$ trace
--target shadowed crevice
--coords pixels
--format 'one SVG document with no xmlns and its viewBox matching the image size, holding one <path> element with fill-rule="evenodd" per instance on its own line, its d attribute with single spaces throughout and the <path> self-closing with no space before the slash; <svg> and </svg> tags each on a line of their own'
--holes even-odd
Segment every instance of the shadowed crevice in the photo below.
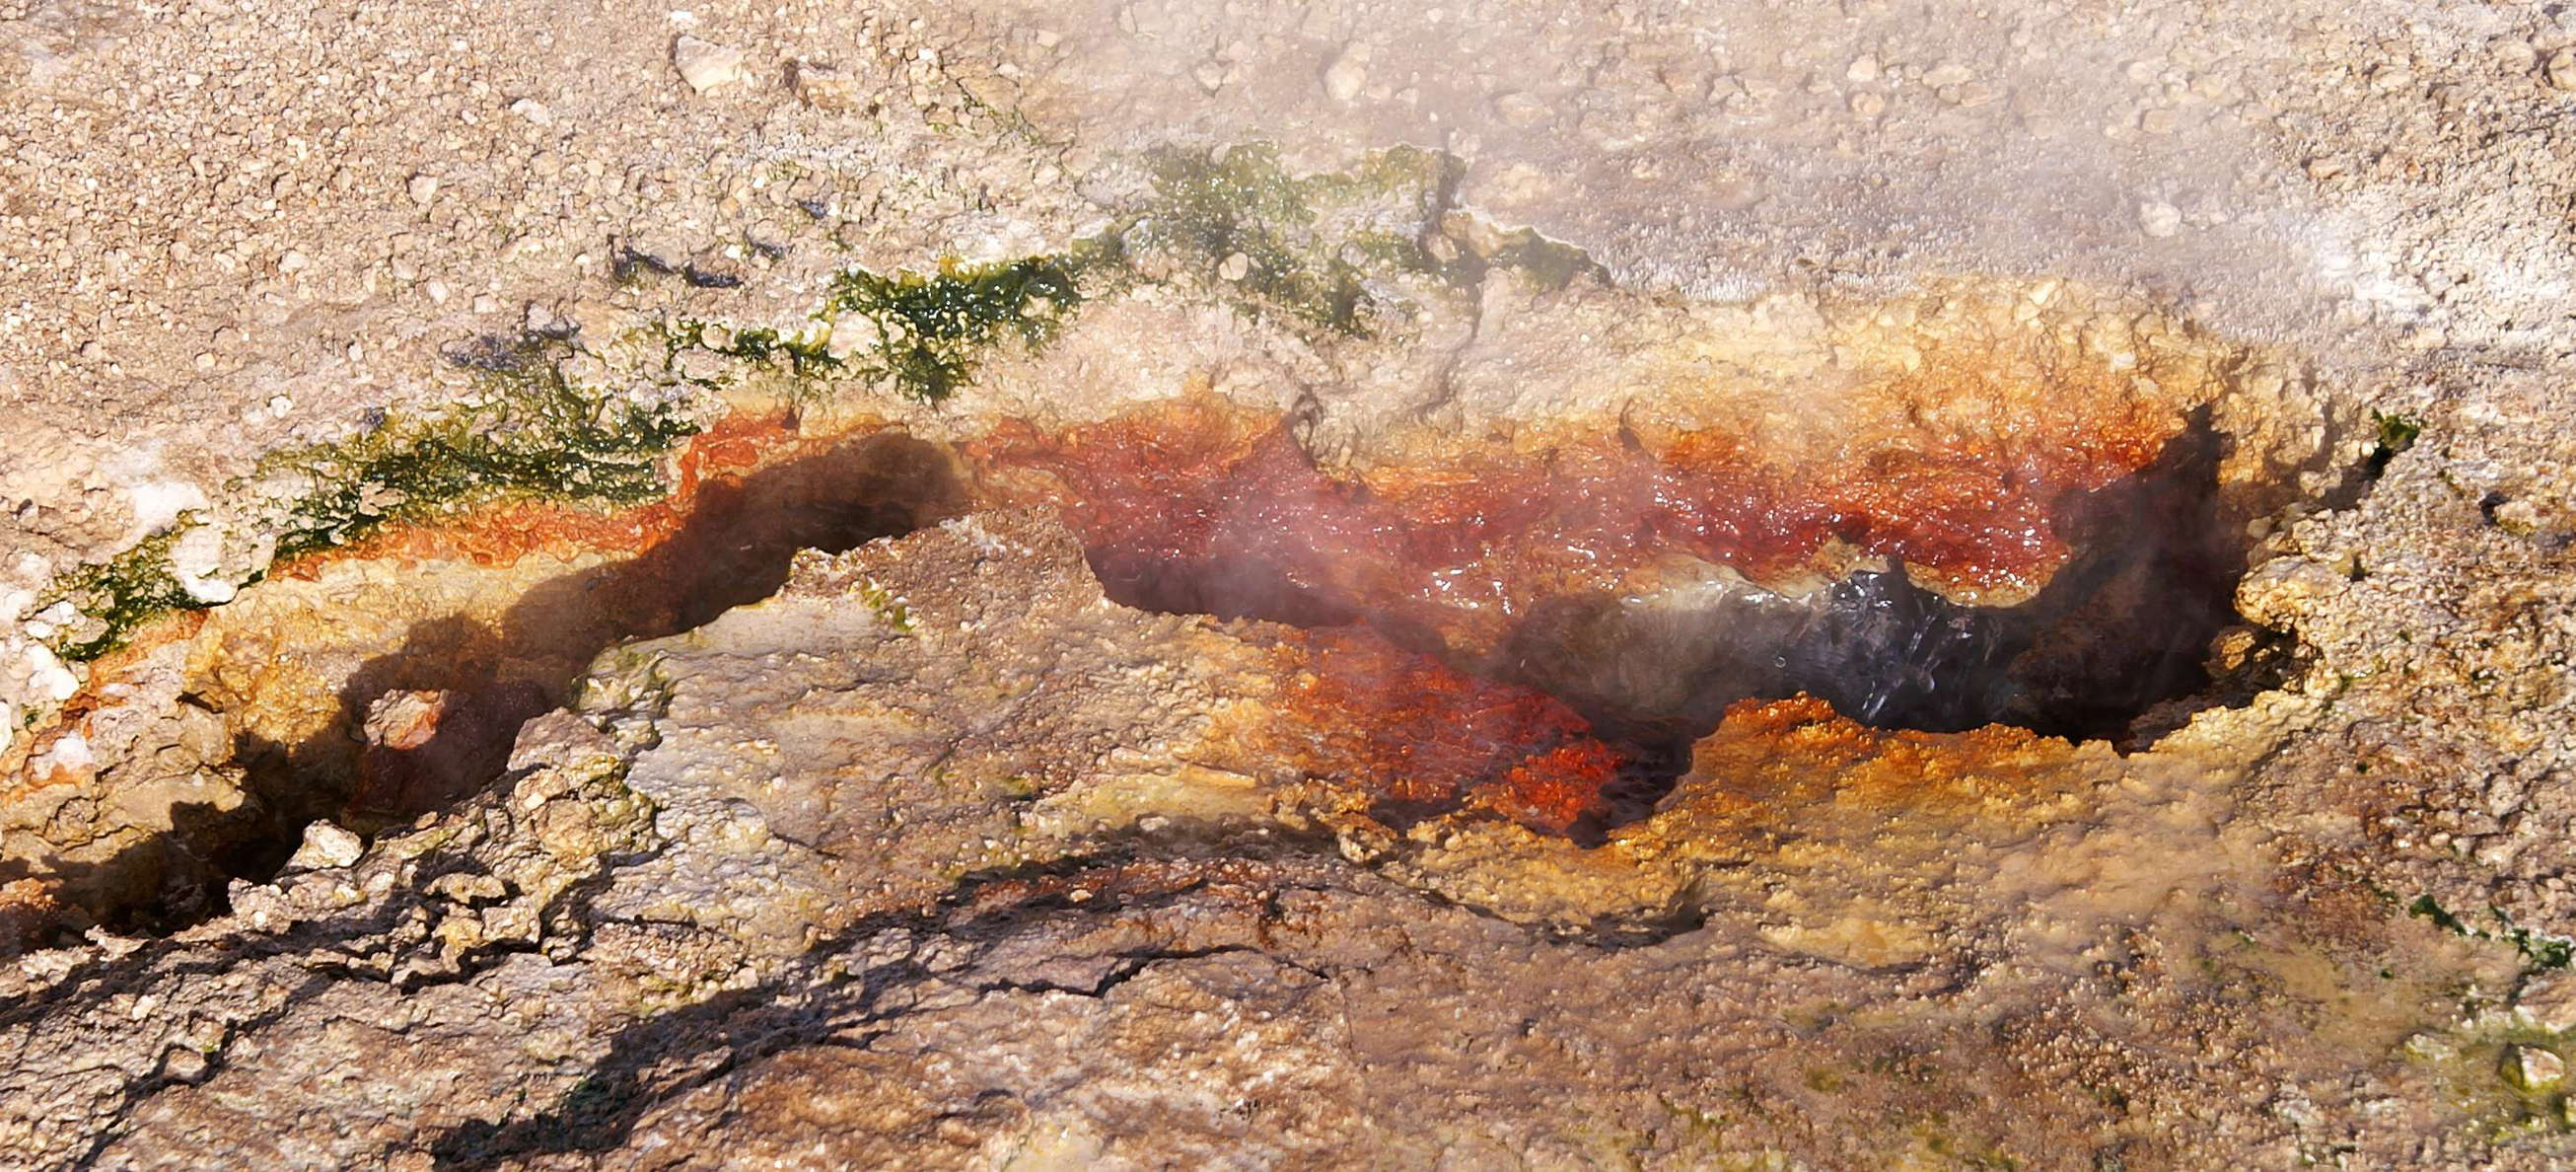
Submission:
<svg viewBox="0 0 2576 1172">
<path fill-rule="evenodd" d="M 402 645 L 363 663 L 339 692 L 337 717 L 320 733 L 288 745 L 244 735 L 236 740 L 232 763 L 244 770 L 249 800 L 233 811 L 193 804 L 173 810 L 173 828 L 97 864 L 65 864 L 40 874 L 63 878 L 64 929 L 95 921 L 128 932 L 170 932 L 224 911 L 223 890 L 232 879 L 267 880 L 292 856 L 308 823 L 325 818 L 370 831 L 449 807 L 498 778 L 521 723 L 565 703 L 592 658 L 621 642 L 679 634 L 778 591 L 798 550 L 842 551 L 962 514 L 967 497 L 945 450 L 890 431 L 855 438 L 820 452 L 700 486 L 677 528 L 634 557 L 562 575 L 535 586 L 491 623 L 455 615 L 412 624 Z M 373 714 L 379 736 L 361 738 Z"/>
<path fill-rule="evenodd" d="M 2007 608 L 1963 605 L 1913 581 L 1902 564 L 1856 573 L 1801 597 L 1781 594 L 1725 574 L 1653 595 L 1578 594 L 1542 599 L 1484 656 L 1456 654 L 1433 632 L 1370 609 L 1358 600 L 1304 585 L 1288 568 L 1240 556 L 1205 563 L 1154 558 L 1097 546 L 1089 558 L 1113 599 L 1146 609 L 1324 627 L 1364 626 L 1404 650 L 1434 656 L 1475 677 L 1543 692 L 1572 708 L 1625 759 L 1604 811 L 1569 830 L 1581 842 L 1647 813 L 1688 766 L 1690 749 L 1738 702 L 1814 694 L 1857 722 L 1880 728 L 1950 733 L 2000 723 L 2052 736 L 2125 742 L 2141 715 L 2209 688 L 2206 661 L 2213 638 L 2238 621 L 2232 599 L 2247 556 L 2241 529 L 2225 516 L 2217 475 L 2225 444 L 2203 409 L 2143 469 L 2100 489 L 2069 494 L 2052 509 L 2058 539 L 2077 552 L 2033 599 Z"/>
</svg>

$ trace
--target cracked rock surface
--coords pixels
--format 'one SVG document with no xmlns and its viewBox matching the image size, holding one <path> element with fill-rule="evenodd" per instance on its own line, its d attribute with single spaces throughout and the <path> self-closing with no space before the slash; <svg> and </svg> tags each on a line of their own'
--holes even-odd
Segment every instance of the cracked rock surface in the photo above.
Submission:
<svg viewBox="0 0 2576 1172">
<path fill-rule="evenodd" d="M 2279 848 L 2229 806 L 2245 775 L 2229 758 L 2315 712 L 2290 698 L 2204 721 L 2141 757 L 1999 733 L 1962 739 L 1862 730 L 1809 701 L 1740 710 L 1655 815 L 1586 850 L 1469 809 L 1399 831 L 1270 754 L 1247 755 L 1229 730 L 1280 693 L 1263 625 L 1144 613 L 1106 602 L 1069 534 L 1045 516 L 997 512 L 798 564 L 781 594 L 682 635 L 619 647 L 593 666 L 576 705 L 525 725 L 505 784 L 338 860 L 312 847 L 272 884 L 235 884 L 228 914 L 166 938 L 28 955 L 11 979 L 10 1142 L 61 1164 L 192 1167 L 213 1147 L 247 1164 L 525 1166 L 1337 1164 L 1362 1144 L 1392 1160 L 1697 1161 L 1743 1150 L 1864 1164 L 1889 1153 L 1886 1113 L 1938 1112 L 1910 1134 L 2000 1152 L 2044 1135 L 2155 1165 L 2256 1149 L 2293 1159 L 2304 1141 L 2295 1119 L 2257 1112 L 2204 1132 L 2174 1122 L 2234 1096 L 2295 1094 L 2326 1118 L 2361 1109 L 2337 1063 L 2437 994 L 2417 983 L 2481 959 L 2427 924 L 2407 932 L 2419 955 L 2370 1002 L 2297 1002 L 2236 992 L 2331 978 L 2314 906 L 2285 917 L 2271 888 Z"/>
<path fill-rule="evenodd" d="M 2566 312 L 2576 20 L 2542 5 L 2372 3 L 1290 3 L 1121 0 L 556 6 L 0 1 L 0 849 L 0 1168 L 2556 1168 L 2576 1160 L 2575 738 L 2576 322 Z M 1855 719 L 1880 684 L 1706 692 L 1738 634 L 1707 613 L 1831 597 L 1888 618 L 1915 693 L 1950 688 L 1918 644 L 2046 596 L 2062 575 L 2091 594 L 2048 618 L 2026 685 L 2132 672 L 2113 646 L 2185 633 L 2185 687 L 2134 687 L 2063 740 L 2009 724 Z M 2084 555 L 2125 541 L 2190 564 L 2177 576 L 2095 571 Z M 2200 459 L 2172 493 L 2135 486 L 2185 447 Z"/>
</svg>

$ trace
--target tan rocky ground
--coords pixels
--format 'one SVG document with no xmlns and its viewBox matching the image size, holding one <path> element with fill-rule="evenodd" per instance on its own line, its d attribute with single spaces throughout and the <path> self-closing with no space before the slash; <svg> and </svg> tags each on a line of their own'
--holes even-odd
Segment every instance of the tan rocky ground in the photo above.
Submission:
<svg viewBox="0 0 2576 1172">
<path fill-rule="evenodd" d="M 0 388 L 13 429 L 0 460 L 0 1165 L 15 1167 L 2553 1168 L 2576 1158 L 2572 750 L 2567 115 L 2576 110 L 2576 23 L 2540 7 L 2376 4 L 883 4 L 642 8 L 0 4 Z"/>
</svg>

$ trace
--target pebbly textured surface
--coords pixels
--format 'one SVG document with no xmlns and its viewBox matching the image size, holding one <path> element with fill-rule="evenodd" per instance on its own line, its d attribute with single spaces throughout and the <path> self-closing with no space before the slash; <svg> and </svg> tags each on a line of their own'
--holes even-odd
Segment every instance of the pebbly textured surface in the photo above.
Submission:
<svg viewBox="0 0 2576 1172">
<path fill-rule="evenodd" d="M 0 1164 L 31 1167 L 2024 1167 L 2555 1167 L 2575 1156 L 2571 755 L 2566 130 L 2576 99 L 2576 26 L 2530 6 L 2090 4 L 930 4 L 454 9 L 212 2 L 164 8 L 0 3 L 0 395 L 14 427 L 0 469 Z M 1557 477 L 1589 442 L 1666 461 L 1709 433 L 1846 526 L 1786 563 L 1651 553 L 1603 578 L 1490 577 L 1543 602 L 1571 583 L 1658 615 L 1708 590 L 1800 594 L 1883 564 L 1965 474 L 1991 473 L 1976 512 L 2068 486 L 2003 477 L 2006 456 L 2199 427 L 2218 445 L 2198 523 L 2243 576 L 2205 688 L 2105 740 L 1863 727 L 1813 699 L 1755 699 L 1701 722 L 1669 788 L 1604 819 L 1600 765 L 1555 701 L 1394 646 L 1518 647 L 1482 603 L 1345 633 L 1127 608 L 1103 595 L 1096 492 L 1028 476 L 1007 454 L 1177 409 L 1281 425 L 1308 472 L 1429 514 L 1421 488 L 1524 463 Z M 2051 560 L 2023 578 L 1924 572 L 1945 600 L 2007 604 L 2047 589 Z M 2147 590 L 2072 624 L 2119 633 L 2171 610 Z M 1401 575 L 1345 556 L 1319 581 L 1363 600 Z M 1598 637 L 1620 655 L 1663 637 L 1651 620 Z"/>
</svg>

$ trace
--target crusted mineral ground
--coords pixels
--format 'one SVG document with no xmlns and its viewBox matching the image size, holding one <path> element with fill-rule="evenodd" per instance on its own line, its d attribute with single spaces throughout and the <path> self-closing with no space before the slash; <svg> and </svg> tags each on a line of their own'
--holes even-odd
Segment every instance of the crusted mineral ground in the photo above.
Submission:
<svg viewBox="0 0 2576 1172">
<path fill-rule="evenodd" d="M 0 397 L 0 1056 L 0 1167 L 330 1167 L 2551 1168 L 2576 1159 L 2570 574 L 2566 118 L 2576 107 L 2576 26 L 2548 9 L 2322 5 L 955 4 L 399 9 L 364 0 L 139 8 L 0 4 Z"/>
</svg>

